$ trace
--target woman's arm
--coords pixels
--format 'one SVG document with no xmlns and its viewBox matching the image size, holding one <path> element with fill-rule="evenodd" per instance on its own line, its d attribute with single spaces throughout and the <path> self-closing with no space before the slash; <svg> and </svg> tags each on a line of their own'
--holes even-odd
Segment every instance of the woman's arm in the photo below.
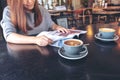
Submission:
<svg viewBox="0 0 120 80">
<path fill-rule="evenodd" d="M 27 36 L 15 33 L 12 33 L 9 35 L 8 36 L 6 39 L 7 42 L 18 44 L 36 44 L 40 46 L 45 46 L 52 43 L 52 40 L 48 38 L 45 36 L 38 36 L 40 37 L 32 36 Z"/>
<path fill-rule="evenodd" d="M 52 21 L 50 13 L 47 11 L 49 10 L 47 10 L 41 6 L 40 7 L 41 13 L 45 15 L 41 15 L 44 17 L 46 18 L 44 18 L 46 22 L 44 23 L 46 24 L 50 27 L 48 28 L 52 28 L 53 30 L 57 30 L 64 33 L 68 33 L 69 31 L 70 30 L 66 29 L 65 28 L 60 26 L 56 24 Z"/>
</svg>

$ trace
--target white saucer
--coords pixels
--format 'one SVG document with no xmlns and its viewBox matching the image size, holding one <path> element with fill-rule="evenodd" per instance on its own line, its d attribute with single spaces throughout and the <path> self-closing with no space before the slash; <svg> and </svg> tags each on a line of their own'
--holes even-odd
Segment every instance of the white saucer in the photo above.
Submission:
<svg viewBox="0 0 120 80">
<path fill-rule="evenodd" d="M 80 52 L 80 54 L 74 55 L 69 55 L 65 54 L 65 50 L 64 52 L 62 48 L 58 49 L 58 54 L 62 57 L 66 59 L 73 60 L 81 59 L 85 57 L 86 55 L 87 57 L 88 51 L 86 46 L 82 47 L 84 48 L 84 51 Z"/>
<path fill-rule="evenodd" d="M 119 36 L 117 35 L 115 35 L 113 39 L 105 39 L 101 38 L 98 34 L 95 34 L 95 38 L 100 40 L 103 41 L 115 41 L 119 39 Z"/>
</svg>

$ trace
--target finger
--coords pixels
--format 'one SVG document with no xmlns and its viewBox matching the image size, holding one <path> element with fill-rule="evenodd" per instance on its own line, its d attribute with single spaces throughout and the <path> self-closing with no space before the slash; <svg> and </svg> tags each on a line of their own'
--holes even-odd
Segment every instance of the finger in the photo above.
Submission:
<svg viewBox="0 0 120 80">
<path fill-rule="evenodd" d="M 53 40 L 50 39 L 48 40 L 49 44 L 53 43 Z"/>
<path fill-rule="evenodd" d="M 70 30 L 68 29 L 64 29 L 64 30 L 66 33 L 70 33 Z"/>
<path fill-rule="evenodd" d="M 47 38 L 47 42 L 51 44 L 52 42 L 53 44 L 53 40 L 49 38 Z"/>
<path fill-rule="evenodd" d="M 49 41 L 49 38 L 45 36 L 43 36 L 42 39 L 46 41 Z"/>
<path fill-rule="evenodd" d="M 48 38 L 49 37 L 43 36 L 43 40 L 46 42 L 48 42 L 48 44 L 54 43 L 53 42 L 53 40 Z"/>
<path fill-rule="evenodd" d="M 65 33 L 64 29 L 62 28 L 61 28 L 57 31 L 60 32 Z"/>
<path fill-rule="evenodd" d="M 71 32 L 67 29 L 63 28 L 59 30 L 61 31 L 60 32 L 64 33 L 68 33 Z"/>
</svg>

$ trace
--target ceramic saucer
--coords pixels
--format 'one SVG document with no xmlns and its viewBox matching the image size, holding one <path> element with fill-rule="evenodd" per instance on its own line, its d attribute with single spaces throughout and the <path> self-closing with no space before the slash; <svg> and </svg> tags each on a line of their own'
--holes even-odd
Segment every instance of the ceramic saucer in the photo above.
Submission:
<svg viewBox="0 0 120 80">
<path fill-rule="evenodd" d="M 87 57 L 88 51 L 86 46 L 84 46 L 83 49 L 84 50 L 78 53 L 80 54 L 74 55 L 67 55 L 63 49 L 62 48 L 58 49 L 58 54 L 62 57 L 66 59 L 73 60 L 81 59 L 85 57 L 86 55 Z"/>
<path fill-rule="evenodd" d="M 95 34 L 95 38 L 100 40 L 103 41 L 115 41 L 119 39 L 119 36 L 117 35 L 115 35 L 113 39 L 105 39 L 101 38 L 98 34 Z"/>
</svg>

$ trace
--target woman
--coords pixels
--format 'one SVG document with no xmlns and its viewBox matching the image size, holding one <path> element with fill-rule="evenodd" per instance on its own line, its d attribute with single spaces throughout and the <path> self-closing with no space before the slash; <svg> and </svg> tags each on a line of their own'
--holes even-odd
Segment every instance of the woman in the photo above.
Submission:
<svg viewBox="0 0 120 80">
<path fill-rule="evenodd" d="M 64 33 L 68 33 L 69 31 L 66 29 L 62 27 L 57 25 L 52 21 L 50 16 L 47 10 L 46 10 L 42 7 L 38 5 L 38 1 L 36 0 L 8 0 L 7 3 L 8 1 L 8 5 L 5 9 L 4 8 L 3 17 L 1 21 L 1 25 L 3 30 L 4 37 L 7 42 L 18 44 L 36 44 L 40 46 L 47 46 L 47 45 L 52 43 L 52 40 L 43 35 L 44 36 L 35 37 L 37 36 L 28 36 L 30 35 L 34 35 L 39 33 L 43 31 L 47 31 L 50 28 L 54 29 L 52 30 L 57 30 Z"/>
</svg>

